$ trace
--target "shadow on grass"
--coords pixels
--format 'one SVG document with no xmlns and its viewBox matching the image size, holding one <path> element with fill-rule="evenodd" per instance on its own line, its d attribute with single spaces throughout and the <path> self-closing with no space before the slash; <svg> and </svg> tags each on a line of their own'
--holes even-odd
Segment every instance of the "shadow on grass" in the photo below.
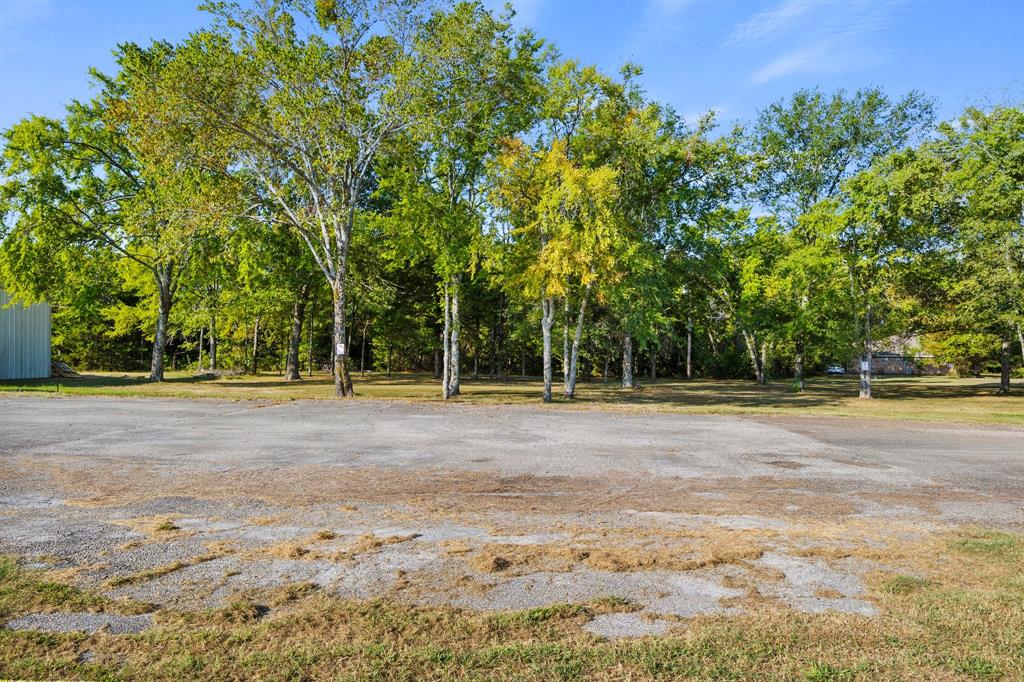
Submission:
<svg viewBox="0 0 1024 682">
<path fill-rule="evenodd" d="M 570 401 L 561 396 L 559 381 L 554 387 L 556 404 L 611 405 L 754 411 L 849 408 L 857 403 L 858 379 L 854 376 L 809 378 L 804 392 L 794 393 L 790 380 L 780 380 L 761 385 L 749 380 L 677 379 L 641 380 L 640 389 L 620 390 L 617 381 L 580 380 L 576 400 Z M 163 384 L 151 384 L 144 375 L 96 374 L 58 380 L 61 388 L 69 392 L 158 396 L 281 399 L 327 399 L 333 395 L 331 375 L 318 374 L 287 383 L 280 374 L 238 375 L 185 374 L 169 372 Z M 874 378 L 874 405 L 919 404 L 914 410 L 944 409 L 952 417 L 964 406 L 957 401 L 993 397 L 999 382 L 991 378 L 979 379 L 893 376 Z M 440 382 L 429 373 L 380 374 L 351 375 L 357 396 L 365 398 L 393 398 L 423 401 L 440 401 Z M 543 388 L 539 378 L 512 376 L 502 379 L 463 377 L 463 393 L 452 402 L 498 404 L 537 404 Z M 57 379 L 0 381 L 0 391 L 59 392 Z M 880 415 L 891 408 L 874 408 Z M 1015 409 L 1015 404 L 997 409 Z"/>
<path fill-rule="evenodd" d="M 107 388 L 130 387 L 144 385 L 151 383 L 146 376 L 134 376 L 94 375 L 84 374 L 76 377 L 8 380 L 0 380 L 0 389 L 8 391 L 21 391 L 56 392 L 61 388 Z M 198 375 L 177 376 L 166 378 L 163 383 L 183 385 L 217 381 L 218 377 L 206 374 Z"/>
</svg>

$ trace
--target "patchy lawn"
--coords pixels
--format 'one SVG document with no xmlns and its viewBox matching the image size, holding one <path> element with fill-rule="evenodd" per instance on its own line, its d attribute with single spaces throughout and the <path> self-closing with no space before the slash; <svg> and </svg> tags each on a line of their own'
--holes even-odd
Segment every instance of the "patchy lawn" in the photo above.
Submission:
<svg viewBox="0 0 1024 682">
<path fill-rule="evenodd" d="M 621 391 L 615 383 L 581 382 L 575 402 L 557 398 L 554 407 L 670 411 L 713 414 L 806 414 L 850 417 L 1024 425 L 1024 387 L 1016 386 L 1014 396 L 996 397 L 997 378 L 959 379 L 940 377 L 877 377 L 874 382 L 875 400 L 858 400 L 856 376 L 833 378 L 811 378 L 804 393 L 793 393 L 789 381 L 776 381 L 764 386 L 744 380 L 644 380 L 641 390 Z M 20 392 L 280 401 L 333 398 L 333 385 L 328 374 L 297 382 L 285 382 L 274 374 L 209 377 L 180 373 L 168 373 L 167 381 L 157 384 L 147 382 L 144 375 L 99 373 L 71 379 L 45 380 L 0 382 L 0 392 Z M 428 375 L 410 374 L 387 376 L 370 373 L 353 377 L 358 398 L 439 402 L 439 383 Z M 461 396 L 453 401 L 474 404 L 540 404 L 541 384 L 536 378 L 511 378 L 506 381 L 463 379 Z"/>
<path fill-rule="evenodd" d="M 879 616 L 797 613 L 774 604 L 754 602 L 742 615 L 701 616 L 681 622 L 668 635 L 606 642 L 582 629 L 595 616 L 633 611 L 629 601 L 612 598 L 489 615 L 449 608 L 401 605 L 387 600 L 342 600 L 306 583 L 237 595 L 221 608 L 201 612 L 155 611 L 153 628 L 139 634 L 58 633 L 0 630 L 0 677 L 173 680 L 188 678 L 221 679 L 492 679 L 507 680 L 786 679 L 828 680 L 929 679 L 1021 679 L 1024 675 L 1024 536 L 977 531 L 945 538 L 938 545 L 905 552 L 905 561 L 919 556 L 923 565 L 908 567 L 927 575 L 880 575 L 870 587 L 870 598 L 879 608 Z M 137 614 L 152 607 L 109 599 L 56 583 L 40 572 L 21 568 L 12 557 L 0 557 L 0 622 L 38 611 L 108 611 Z"/>
</svg>

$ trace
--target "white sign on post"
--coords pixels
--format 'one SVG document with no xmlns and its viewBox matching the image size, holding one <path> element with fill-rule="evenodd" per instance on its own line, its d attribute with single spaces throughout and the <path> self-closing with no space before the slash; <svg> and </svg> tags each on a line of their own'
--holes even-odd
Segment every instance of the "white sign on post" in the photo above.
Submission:
<svg viewBox="0 0 1024 682">
<path fill-rule="evenodd" d="M 345 344 L 343 343 L 338 343 L 336 347 L 336 351 L 338 356 L 343 356 L 345 353 Z"/>
<path fill-rule="evenodd" d="M 862 361 L 861 364 L 861 371 L 862 371 L 866 372 L 870 370 L 870 363 L 867 361 Z"/>
</svg>

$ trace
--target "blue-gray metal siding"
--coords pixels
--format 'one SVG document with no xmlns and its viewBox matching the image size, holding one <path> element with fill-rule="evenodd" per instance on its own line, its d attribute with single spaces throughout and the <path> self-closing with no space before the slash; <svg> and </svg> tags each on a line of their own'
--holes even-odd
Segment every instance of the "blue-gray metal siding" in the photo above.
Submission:
<svg viewBox="0 0 1024 682">
<path fill-rule="evenodd" d="M 16 379 L 43 378 L 51 376 L 51 307 L 45 303 L 35 304 L 25 307 L 18 303 L 10 305 L 11 298 L 0 289 L 0 379 Z"/>
</svg>

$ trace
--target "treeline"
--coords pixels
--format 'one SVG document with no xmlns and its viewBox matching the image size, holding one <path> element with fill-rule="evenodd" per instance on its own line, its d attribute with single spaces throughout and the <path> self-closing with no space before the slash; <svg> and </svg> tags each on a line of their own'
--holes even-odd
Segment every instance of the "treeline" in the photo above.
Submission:
<svg viewBox="0 0 1024 682">
<path fill-rule="evenodd" d="M 957 121 L 935 125 L 933 102 L 915 91 L 895 99 L 876 89 L 842 92 L 802 91 L 763 110 L 751 124 L 723 131 L 711 114 L 692 122 L 644 95 L 635 64 L 612 75 L 561 57 L 552 45 L 474 2 L 438 7 L 385 0 L 261 0 L 252 6 L 213 2 L 210 25 L 179 44 L 119 45 L 115 74 L 92 72 L 97 94 L 88 102 L 72 102 L 62 120 L 31 115 L 5 132 L 0 174 L 0 286 L 25 300 L 48 299 L 54 307 L 55 347 L 63 357 L 84 367 L 122 369 L 148 364 L 152 381 L 162 380 L 165 368 L 276 370 L 293 380 L 310 371 L 332 370 L 337 396 L 350 395 L 356 371 L 434 370 L 445 397 L 458 394 L 462 375 L 544 374 L 544 400 L 550 400 L 558 370 L 563 394 L 573 397 L 578 379 L 614 375 L 628 388 L 637 375 L 792 376 L 798 390 L 807 371 L 870 356 L 878 340 L 897 335 L 920 337 L 927 350 L 967 371 L 1001 369 L 1003 392 L 1024 348 L 1024 114 L 1013 105 L 966 110 Z M 861 372 L 861 395 L 870 398 L 870 372 Z"/>
</svg>

